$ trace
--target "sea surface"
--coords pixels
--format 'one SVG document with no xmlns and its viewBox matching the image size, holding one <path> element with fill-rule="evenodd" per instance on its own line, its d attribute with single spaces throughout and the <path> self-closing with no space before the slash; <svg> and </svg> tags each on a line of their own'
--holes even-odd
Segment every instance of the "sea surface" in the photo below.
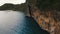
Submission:
<svg viewBox="0 0 60 34">
<path fill-rule="evenodd" d="M 16 26 L 20 23 L 21 23 L 25 22 L 23 21 L 24 17 L 24 13 L 22 12 L 15 11 L 9 10 L 5 10 L 7 11 L 0 11 L 0 34 L 18 34 L 18 33 L 14 31 L 15 26 L 17 28 Z"/>
<path fill-rule="evenodd" d="M 14 11 L 10 10 L 6 10 L 4 11 L 0 11 L 0 34 L 43 34 L 44 33 L 45 34 L 42 29 L 41 31 L 40 28 L 37 23 L 33 20 L 34 19 L 26 16 L 25 16 L 24 12 Z M 46 34 L 47 34 L 47 33 L 46 32 Z"/>
</svg>

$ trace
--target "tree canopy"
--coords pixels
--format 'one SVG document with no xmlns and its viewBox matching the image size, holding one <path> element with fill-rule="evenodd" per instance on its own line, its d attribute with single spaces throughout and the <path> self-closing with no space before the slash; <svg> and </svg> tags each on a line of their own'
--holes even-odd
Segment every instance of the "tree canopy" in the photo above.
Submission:
<svg viewBox="0 0 60 34">
<path fill-rule="evenodd" d="M 53 10 L 51 9 L 56 10 L 60 10 L 60 0 L 37 0 L 36 2 L 36 6 L 39 8 L 43 10 L 49 9 Z"/>
</svg>

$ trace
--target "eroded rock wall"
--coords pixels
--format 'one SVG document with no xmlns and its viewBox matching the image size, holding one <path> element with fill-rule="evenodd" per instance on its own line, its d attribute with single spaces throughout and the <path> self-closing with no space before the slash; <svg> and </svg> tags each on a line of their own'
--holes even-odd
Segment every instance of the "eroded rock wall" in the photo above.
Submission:
<svg viewBox="0 0 60 34">
<path fill-rule="evenodd" d="M 37 22 L 41 28 L 49 32 L 51 33 L 49 34 L 60 34 L 60 11 L 54 10 L 49 9 L 51 10 L 45 10 L 41 11 L 36 5 L 37 4 L 36 1 L 38 0 L 27 0 L 26 5 L 27 6 L 26 9 L 27 7 L 26 15 L 30 17 L 33 17 Z"/>
</svg>

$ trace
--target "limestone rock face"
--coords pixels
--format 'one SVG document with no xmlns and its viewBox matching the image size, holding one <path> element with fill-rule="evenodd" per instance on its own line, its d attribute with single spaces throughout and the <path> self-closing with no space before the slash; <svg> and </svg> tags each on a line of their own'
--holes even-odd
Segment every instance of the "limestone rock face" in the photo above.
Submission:
<svg viewBox="0 0 60 34">
<path fill-rule="evenodd" d="M 49 3 L 44 5 L 44 6 L 48 6 L 49 7 L 45 7 L 45 9 L 41 10 L 42 9 L 38 6 L 37 5 L 41 4 L 43 6 L 42 4 L 44 3 L 41 3 L 45 1 L 39 0 L 27 0 L 26 3 L 27 8 L 26 6 L 27 10 L 26 13 L 27 11 L 26 15 L 30 17 L 33 17 L 37 22 L 41 28 L 49 32 L 51 33 L 49 34 L 60 34 L 60 11 L 59 10 L 51 9 L 49 6 Z M 40 3 L 36 2 L 38 1 L 43 1 Z M 51 3 L 51 5 L 52 5 L 52 4 Z M 47 8 L 48 9 L 46 9 L 46 8 Z"/>
</svg>

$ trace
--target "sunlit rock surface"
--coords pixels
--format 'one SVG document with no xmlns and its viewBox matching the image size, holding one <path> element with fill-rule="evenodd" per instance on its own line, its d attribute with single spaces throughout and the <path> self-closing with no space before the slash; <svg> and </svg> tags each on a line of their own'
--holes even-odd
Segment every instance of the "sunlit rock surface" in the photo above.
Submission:
<svg viewBox="0 0 60 34">
<path fill-rule="evenodd" d="M 33 1 L 32 0 L 28 0 L 26 2 L 27 9 L 26 9 L 27 11 L 26 11 L 26 14 L 27 16 L 32 17 L 36 20 L 39 25 L 43 29 L 51 33 L 50 34 L 60 34 L 60 11 L 57 10 L 51 10 L 51 8 L 48 10 L 47 8 L 46 10 L 41 10 L 42 7 L 41 8 L 39 8 L 40 6 L 36 6 L 36 4 L 38 4 L 39 5 L 39 3 L 37 3 L 36 1 L 42 1 L 41 3 L 41 6 L 44 6 L 45 9 L 45 6 L 44 5 L 46 5 L 46 4 L 44 4 L 45 1 L 42 0 L 33 0 Z M 46 6 L 46 8 L 48 7 L 49 8 L 48 6 Z M 47 0 L 46 0 L 47 1 Z M 48 4 L 47 5 L 48 5 Z M 55 8 L 56 8 L 56 7 Z"/>
</svg>

